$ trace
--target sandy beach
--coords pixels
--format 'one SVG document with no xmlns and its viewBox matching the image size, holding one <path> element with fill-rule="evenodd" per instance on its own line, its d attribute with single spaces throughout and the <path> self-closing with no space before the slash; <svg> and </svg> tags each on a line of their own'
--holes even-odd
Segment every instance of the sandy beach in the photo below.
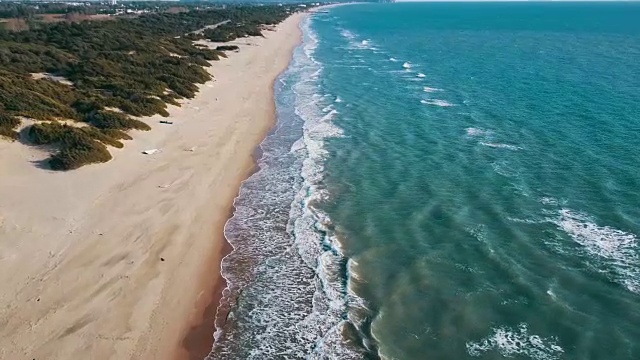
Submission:
<svg viewBox="0 0 640 360">
<path fill-rule="evenodd" d="M 274 124 L 273 80 L 288 66 L 293 49 L 300 41 L 299 23 L 305 14 L 295 14 L 279 25 L 276 31 L 264 31 L 265 38 L 247 38 L 235 41 L 242 49 L 208 68 L 216 79 L 204 85 L 197 97 L 169 110 L 170 118 L 153 117 L 144 119 L 153 129 L 148 132 L 131 132 L 134 140 L 126 142 L 124 149 L 110 149 L 115 159 L 107 163 L 87 166 L 70 172 L 53 172 L 39 166 L 47 154 L 46 150 L 0 140 L 0 285 L 0 359 L 197 359 L 206 356 L 212 343 L 214 298 L 220 287 L 220 261 L 225 245 L 223 229 L 241 182 L 250 174 L 254 165 L 252 153 Z M 159 149 L 158 154 L 142 155 L 147 149 Z M 159 124 L 160 119 L 172 121 L 173 125 Z"/>
</svg>

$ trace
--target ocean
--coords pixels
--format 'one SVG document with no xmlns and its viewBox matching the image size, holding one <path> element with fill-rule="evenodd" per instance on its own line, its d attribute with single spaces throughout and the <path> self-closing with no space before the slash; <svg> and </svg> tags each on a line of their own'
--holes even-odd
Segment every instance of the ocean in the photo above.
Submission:
<svg viewBox="0 0 640 360">
<path fill-rule="evenodd" d="M 223 275 L 229 284 L 223 295 L 211 359 L 618 359 L 640 359 L 640 3 L 472 3 L 439 3 L 352 4 L 310 15 L 301 26 L 305 36 L 288 67 L 275 84 L 278 124 L 260 146 L 257 172 L 244 182 L 224 232 L 234 249 L 223 261 Z"/>
</svg>

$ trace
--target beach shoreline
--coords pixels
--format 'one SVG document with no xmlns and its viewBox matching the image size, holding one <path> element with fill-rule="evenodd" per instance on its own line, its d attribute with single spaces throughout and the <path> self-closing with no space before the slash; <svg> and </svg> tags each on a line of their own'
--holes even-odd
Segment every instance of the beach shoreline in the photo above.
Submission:
<svg viewBox="0 0 640 360">
<path fill-rule="evenodd" d="M 223 258 L 234 250 L 224 235 L 224 227 L 228 219 L 232 217 L 235 210 L 233 201 L 229 204 L 228 215 L 222 227 L 223 244 L 218 254 L 214 254 L 211 263 L 217 266 L 217 272 L 211 272 L 203 271 L 199 277 L 202 291 L 195 304 L 192 316 L 183 332 L 181 343 L 176 349 L 175 354 L 171 359 L 180 360 L 187 360 L 204 359 L 211 352 L 214 341 L 214 333 L 218 319 L 219 304 L 223 293 L 227 286 L 226 280 L 221 273 L 221 263 Z M 289 42 L 290 47 L 287 51 L 288 60 L 276 75 L 271 74 L 271 84 L 269 88 L 269 95 L 273 105 L 269 127 L 263 134 L 259 143 L 255 144 L 252 154 L 252 166 L 244 178 L 238 184 L 234 200 L 241 188 L 243 182 L 259 169 L 258 164 L 260 153 L 260 144 L 268 135 L 276 124 L 277 120 L 276 116 L 274 87 L 275 82 L 282 72 L 286 70 L 293 55 L 293 51 L 302 41 L 302 33 L 300 29 L 300 24 L 307 13 L 298 13 L 289 17 L 286 21 L 292 23 L 284 24 L 286 28 L 282 30 L 283 24 L 278 25 L 278 30 L 297 33 L 295 42 Z M 236 43 L 242 48 L 242 40 L 228 43 L 232 45 Z"/>
<path fill-rule="evenodd" d="M 38 167 L 47 156 L 47 150 L 18 143 L 0 142 L 2 176 L 0 182 L 0 277 L 4 290 L 0 296 L 0 358 L 68 359 L 73 358 L 120 359 L 193 359 L 207 355 L 212 346 L 217 296 L 225 286 L 219 271 L 221 259 L 229 250 L 223 231 L 241 184 L 254 170 L 253 152 L 275 124 L 274 81 L 288 65 L 294 49 L 301 41 L 300 22 L 306 14 L 298 13 L 289 17 L 273 31 L 265 31 L 265 38 L 243 38 L 231 42 L 240 46 L 240 51 L 216 62 L 209 69 L 215 79 L 202 86 L 199 95 L 177 107 L 169 107 L 171 125 L 159 125 L 160 116 L 142 119 L 154 128 L 149 132 L 136 132 L 123 149 L 110 149 L 114 159 L 107 163 L 88 166 L 69 172 L 54 172 Z M 142 155 L 146 149 L 159 149 L 158 154 Z"/>
</svg>

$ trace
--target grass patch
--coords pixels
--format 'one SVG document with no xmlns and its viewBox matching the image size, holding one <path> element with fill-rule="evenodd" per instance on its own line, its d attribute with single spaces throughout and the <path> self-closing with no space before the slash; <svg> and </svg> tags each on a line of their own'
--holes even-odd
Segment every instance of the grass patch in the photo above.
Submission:
<svg viewBox="0 0 640 360">
<path fill-rule="evenodd" d="M 239 50 L 239 47 L 235 45 L 222 45 L 216 47 L 216 50 L 221 51 L 234 51 Z"/>
<path fill-rule="evenodd" d="M 109 161 L 112 157 L 106 147 L 105 144 L 119 148 L 124 147 L 122 143 L 112 136 L 115 134 L 112 129 L 107 132 L 103 132 L 97 128 L 88 126 L 80 128 L 58 123 L 39 123 L 31 126 L 28 132 L 30 138 L 36 145 L 52 145 L 58 147 L 58 152 L 52 155 L 48 161 L 53 170 L 69 170 L 78 168 L 84 165 Z M 127 133 L 119 132 L 118 134 L 128 137 Z"/>
<path fill-rule="evenodd" d="M 4 113 L 0 113 L 0 136 L 7 138 L 11 140 L 19 140 L 19 134 L 14 129 L 20 125 L 21 121 L 17 118 L 13 116 Z"/>
</svg>

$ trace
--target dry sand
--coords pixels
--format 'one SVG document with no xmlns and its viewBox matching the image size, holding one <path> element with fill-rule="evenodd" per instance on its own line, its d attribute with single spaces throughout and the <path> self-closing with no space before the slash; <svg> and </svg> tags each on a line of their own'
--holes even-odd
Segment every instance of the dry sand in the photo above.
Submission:
<svg viewBox="0 0 640 360">
<path fill-rule="evenodd" d="M 88 166 L 69 172 L 53 172 L 39 167 L 47 152 L 18 143 L 0 142 L 0 359 L 117 359 L 157 359 L 198 357 L 181 348 L 189 331 L 200 322 L 219 276 L 221 250 L 224 246 L 223 229 L 241 181 L 247 177 L 253 166 L 252 153 L 274 123 L 273 80 L 287 67 L 293 49 L 300 41 L 299 22 L 304 15 L 296 14 L 281 24 L 275 32 L 265 31 L 266 38 L 241 39 L 241 50 L 214 64 L 210 69 L 216 80 L 205 84 L 196 98 L 170 110 L 172 125 L 159 124 L 159 116 L 146 119 L 153 129 L 149 132 L 135 132 L 122 150 L 111 149 L 115 159 L 108 163 Z M 158 154 L 142 155 L 142 150 L 160 148 Z"/>
</svg>

